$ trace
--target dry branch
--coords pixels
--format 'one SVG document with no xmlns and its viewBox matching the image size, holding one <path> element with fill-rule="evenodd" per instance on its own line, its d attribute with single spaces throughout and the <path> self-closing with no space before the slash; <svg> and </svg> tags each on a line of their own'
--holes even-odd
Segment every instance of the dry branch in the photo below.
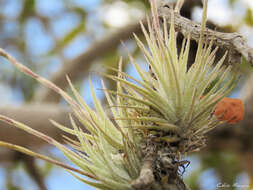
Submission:
<svg viewBox="0 0 253 190">
<path fill-rule="evenodd" d="M 253 66 L 253 49 L 249 46 L 247 42 L 240 34 L 236 33 L 225 33 L 219 32 L 206 28 L 204 32 L 205 41 L 209 43 L 213 40 L 214 45 L 218 46 L 223 49 L 227 50 L 229 53 L 229 62 L 232 64 L 239 64 L 241 61 L 241 57 L 244 56 L 249 63 Z M 175 12 L 174 14 L 174 18 L 175 28 L 178 32 L 181 32 L 187 38 L 190 34 L 191 39 L 192 39 L 198 42 L 198 41 L 200 37 L 201 25 L 198 23 L 190 20 L 184 17 L 180 16 L 180 14 Z M 168 24 L 170 25 L 171 21 L 171 12 L 172 10 L 167 3 L 162 3 L 159 7 L 159 15 L 161 18 L 165 17 Z"/>
<path fill-rule="evenodd" d="M 19 107 L 10 106 L 2 107 L 0 109 L 0 114 L 10 117 L 21 122 L 30 126 L 34 129 L 49 135 L 62 143 L 62 131 L 57 128 L 48 120 L 52 119 L 66 126 L 67 127 L 71 127 L 71 124 L 69 120 L 68 113 L 69 115 L 69 110 L 64 108 L 61 106 L 54 104 L 31 104 L 27 105 L 23 105 Z M 36 137 L 16 128 L 15 128 L 10 125 L 0 121 L 0 140 L 3 141 L 23 146 L 28 147 L 35 147 L 36 149 L 45 143 L 44 141 L 40 140 Z"/>
<path fill-rule="evenodd" d="M 140 173 L 138 178 L 131 183 L 132 187 L 136 190 L 141 190 L 143 189 L 152 190 L 152 186 L 155 181 L 154 170 L 155 161 L 157 156 L 157 148 L 150 142 L 153 142 L 149 139 L 148 138 L 148 143 L 146 148 L 146 152 L 144 157 Z"/>
</svg>

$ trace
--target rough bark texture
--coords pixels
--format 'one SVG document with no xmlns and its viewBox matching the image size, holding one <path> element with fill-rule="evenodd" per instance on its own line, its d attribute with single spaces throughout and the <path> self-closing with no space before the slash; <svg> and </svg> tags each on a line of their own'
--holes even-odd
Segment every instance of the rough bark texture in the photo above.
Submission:
<svg viewBox="0 0 253 190">
<path fill-rule="evenodd" d="M 182 177 L 179 173 L 180 161 L 178 163 L 176 156 L 179 151 L 179 147 L 175 146 L 172 149 L 168 143 L 162 142 L 157 142 L 154 140 L 154 136 L 150 134 L 145 141 L 145 144 L 143 150 L 143 157 L 141 170 L 138 178 L 131 183 L 132 187 L 136 190 L 189 190 L 182 179 Z"/>
<path fill-rule="evenodd" d="M 145 156 L 143 160 L 141 171 L 139 176 L 136 180 L 132 182 L 132 187 L 137 190 L 148 189 L 152 190 L 152 184 L 153 184 L 155 180 L 154 173 L 154 166 L 156 158 L 157 152 L 156 148 L 152 146 L 149 145 L 149 150 L 147 151 Z"/>
<path fill-rule="evenodd" d="M 206 41 L 209 43 L 213 40 L 214 45 L 218 46 L 223 49 L 227 50 L 229 53 L 229 62 L 232 64 L 239 64 L 241 61 L 241 57 L 244 56 L 249 63 L 253 66 L 253 49 L 249 46 L 247 42 L 240 34 L 236 33 L 227 33 L 219 32 L 206 28 L 204 31 L 204 41 Z M 198 23 L 181 16 L 177 13 L 174 13 L 174 17 L 175 29 L 180 32 L 186 37 L 190 36 L 192 40 L 198 41 L 200 37 L 201 25 Z M 159 14 L 161 17 L 161 19 L 164 15 L 169 25 L 171 22 L 171 8 L 166 3 L 162 3 L 159 8 Z"/>
</svg>

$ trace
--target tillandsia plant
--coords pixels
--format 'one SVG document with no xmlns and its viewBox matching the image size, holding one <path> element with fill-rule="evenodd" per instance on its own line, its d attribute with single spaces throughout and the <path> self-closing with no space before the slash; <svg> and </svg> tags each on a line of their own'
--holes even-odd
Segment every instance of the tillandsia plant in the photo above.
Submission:
<svg viewBox="0 0 253 190">
<path fill-rule="evenodd" d="M 36 153 L 22 147 L 0 141 L 0 146 L 8 147 L 47 161 L 63 167 L 75 177 L 81 181 L 99 189 L 110 190 L 122 190 L 145 189 L 157 190 L 164 189 L 189 189 L 184 183 L 181 176 L 185 168 L 189 163 L 181 158 L 192 152 L 200 150 L 205 144 L 206 133 L 225 121 L 234 123 L 242 118 L 243 114 L 242 104 L 239 99 L 235 104 L 238 109 L 233 113 L 224 106 L 227 100 L 222 99 L 229 94 L 233 88 L 237 75 L 230 66 L 223 65 L 226 55 L 218 62 L 214 64 L 216 49 L 212 50 L 212 44 L 204 43 L 203 34 L 205 27 L 207 7 L 207 0 L 205 0 L 202 24 L 202 30 L 196 55 L 195 61 L 191 67 L 187 68 L 188 59 L 190 48 L 190 36 L 184 40 L 179 55 L 177 46 L 176 33 L 174 27 L 173 12 L 168 36 L 166 20 L 160 26 L 155 3 L 151 0 L 152 16 L 152 21 L 148 21 L 148 30 L 141 24 L 148 48 L 135 36 L 138 45 L 145 56 L 149 72 L 139 66 L 130 54 L 129 59 L 142 79 L 138 80 L 121 71 L 122 62 L 119 63 L 118 76 L 103 75 L 117 81 L 117 91 L 107 90 L 102 80 L 105 95 L 111 111 L 110 118 L 96 96 L 92 87 L 92 95 L 95 107 L 95 111 L 88 106 L 83 100 L 68 78 L 67 78 L 75 98 L 71 98 L 68 94 L 49 81 L 39 76 L 17 61 L 4 50 L 0 49 L 0 55 L 6 58 L 20 70 L 61 95 L 69 104 L 75 116 L 89 132 L 85 133 L 82 128 L 78 127 L 70 114 L 70 118 L 73 129 L 52 121 L 55 126 L 66 132 L 76 136 L 78 140 L 74 140 L 64 136 L 66 142 L 71 148 L 60 143 L 48 136 L 10 118 L 0 115 L 0 119 L 26 131 L 44 140 L 60 149 L 68 159 L 80 169 L 73 168 L 51 158 Z M 76 173 L 86 176 L 84 179 Z"/>
</svg>

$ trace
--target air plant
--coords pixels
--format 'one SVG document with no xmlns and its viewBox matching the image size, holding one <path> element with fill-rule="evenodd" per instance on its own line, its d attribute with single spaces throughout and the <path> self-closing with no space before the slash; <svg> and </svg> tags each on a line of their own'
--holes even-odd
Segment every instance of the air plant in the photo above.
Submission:
<svg viewBox="0 0 253 190">
<path fill-rule="evenodd" d="M 212 49 L 212 44 L 206 44 L 203 40 L 203 32 L 205 27 L 207 6 L 207 1 L 205 2 L 201 34 L 195 60 L 191 67 L 187 68 L 190 46 L 190 36 L 183 41 L 179 55 L 176 40 L 176 33 L 174 27 L 173 12 L 171 12 L 172 18 L 168 36 L 166 20 L 160 27 L 155 4 L 151 1 L 153 16 L 152 22 L 148 21 L 148 31 L 142 23 L 141 25 L 148 47 L 136 36 L 135 37 L 137 44 L 144 54 L 149 72 L 139 66 L 131 55 L 128 56 L 142 80 L 138 80 L 121 71 L 122 61 L 119 62 L 118 75 L 103 75 L 117 82 L 117 91 L 107 90 L 102 80 L 105 95 L 110 108 L 111 115 L 109 116 L 96 96 L 91 82 L 92 94 L 95 110 L 91 109 L 83 100 L 69 79 L 67 78 L 75 98 L 71 98 L 68 94 L 49 81 L 36 74 L 16 60 L 0 48 L 0 55 L 6 58 L 20 70 L 61 95 L 69 104 L 74 115 L 89 132 L 85 133 L 82 127 L 77 126 L 71 114 L 70 118 L 73 129 L 51 120 L 54 125 L 65 132 L 76 136 L 78 140 L 74 140 L 67 137 L 64 137 L 70 148 L 43 134 L 19 122 L 1 115 L 0 119 L 26 131 L 42 139 L 60 149 L 68 159 L 80 169 L 72 168 L 54 159 L 36 153 L 22 147 L 0 141 L 0 146 L 8 147 L 38 158 L 51 162 L 64 168 L 79 180 L 96 188 L 108 190 L 158 189 L 187 189 L 180 176 L 188 163 L 181 158 L 192 152 L 200 150 L 205 144 L 206 133 L 225 121 L 240 120 L 243 114 L 237 119 L 224 115 L 224 111 L 215 109 L 220 101 L 230 93 L 233 88 L 237 76 L 230 66 L 223 65 L 226 55 L 221 58 L 219 62 L 214 64 L 217 48 Z M 206 91 L 214 80 L 216 81 L 212 88 Z M 76 173 L 87 177 L 82 177 Z"/>
</svg>

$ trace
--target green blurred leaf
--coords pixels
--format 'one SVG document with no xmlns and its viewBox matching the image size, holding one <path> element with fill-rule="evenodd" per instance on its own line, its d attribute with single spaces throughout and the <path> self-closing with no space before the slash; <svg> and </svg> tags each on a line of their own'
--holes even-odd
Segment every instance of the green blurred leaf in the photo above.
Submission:
<svg viewBox="0 0 253 190">
<path fill-rule="evenodd" d="M 23 23 L 26 19 L 32 15 L 34 15 L 35 9 L 35 2 L 36 4 L 35 0 L 25 0 L 23 5 L 23 9 L 21 13 L 19 18 L 21 23 Z"/>
<path fill-rule="evenodd" d="M 54 167 L 54 165 L 48 162 L 45 162 L 43 169 L 42 167 L 42 172 L 41 172 L 44 177 L 48 176 Z"/>
<path fill-rule="evenodd" d="M 244 19 L 247 25 L 252 26 L 253 26 L 253 13 L 251 9 L 248 9 L 246 15 Z"/>
<path fill-rule="evenodd" d="M 203 165 L 203 168 L 207 169 L 212 168 L 214 168 L 218 176 L 216 177 L 220 177 L 221 181 L 222 181 L 229 184 L 234 184 L 237 176 L 239 175 L 242 170 L 239 163 L 240 161 L 236 154 L 231 153 L 227 152 L 211 152 L 204 155 L 204 154 L 201 156 Z"/>
<path fill-rule="evenodd" d="M 239 68 L 241 73 L 245 76 L 248 76 L 252 74 L 253 72 L 253 68 L 248 62 L 244 56 L 242 59 L 242 63 L 241 63 Z"/>
<path fill-rule="evenodd" d="M 84 20 L 87 14 L 85 10 L 83 8 L 79 7 L 73 7 L 71 10 L 81 16 L 82 20 Z"/>
<path fill-rule="evenodd" d="M 48 53 L 50 54 L 54 54 L 58 51 L 65 47 L 73 41 L 79 34 L 85 30 L 86 23 L 83 21 L 82 20 L 78 26 L 77 26 L 72 30 L 68 33 L 59 41 L 58 42 L 55 48 L 50 52 Z"/>
<path fill-rule="evenodd" d="M 200 190 L 200 185 L 199 187 L 198 179 L 201 174 L 202 170 L 200 169 L 201 170 L 197 170 L 191 173 L 185 180 L 187 184 L 190 188 L 191 189 L 196 190 Z"/>
<path fill-rule="evenodd" d="M 68 44 L 80 33 L 85 29 L 85 22 L 81 22 L 80 24 L 67 34 L 65 36 L 60 43 L 60 47 L 61 45 L 62 47 L 67 45 Z"/>
<path fill-rule="evenodd" d="M 230 6 L 234 6 L 232 5 L 237 1 L 235 0 L 229 0 L 229 1 Z"/>
</svg>

